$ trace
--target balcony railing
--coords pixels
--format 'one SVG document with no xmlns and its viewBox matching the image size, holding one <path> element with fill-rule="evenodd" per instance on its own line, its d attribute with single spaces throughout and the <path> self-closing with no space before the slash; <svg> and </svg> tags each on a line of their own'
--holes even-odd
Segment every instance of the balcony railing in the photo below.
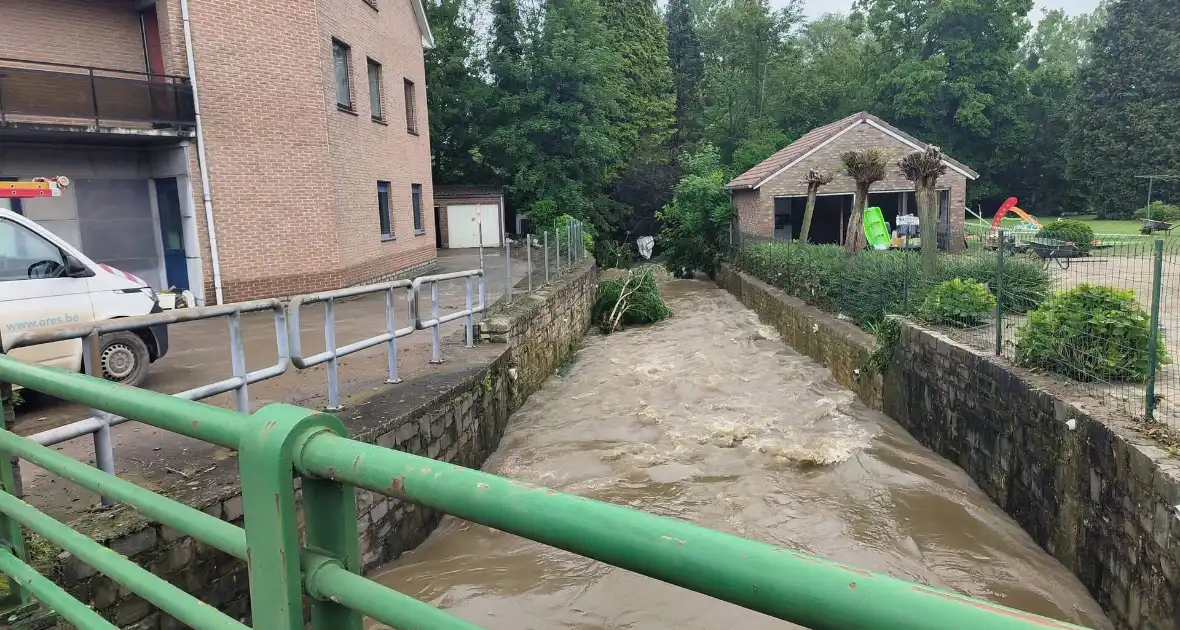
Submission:
<svg viewBox="0 0 1180 630">
<path fill-rule="evenodd" d="M 192 87 L 187 78 L 183 77 L 15 59 L 0 58 L 0 122 L 65 122 L 84 121 L 97 127 L 148 125 L 155 127 L 181 127 L 195 124 Z"/>
</svg>

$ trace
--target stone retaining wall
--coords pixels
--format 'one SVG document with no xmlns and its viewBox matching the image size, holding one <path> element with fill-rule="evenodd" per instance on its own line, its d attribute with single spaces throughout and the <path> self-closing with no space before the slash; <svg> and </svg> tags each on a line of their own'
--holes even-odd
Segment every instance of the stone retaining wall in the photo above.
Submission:
<svg viewBox="0 0 1180 630">
<path fill-rule="evenodd" d="M 502 310 L 484 326 L 493 341 L 455 354 L 455 359 L 437 372 L 346 401 L 346 411 L 339 414 L 355 439 L 468 467 L 479 467 L 496 448 L 511 413 L 576 350 L 586 332 L 597 283 L 597 272 L 593 260 L 588 260 L 526 300 Z M 243 562 L 128 510 L 115 519 L 100 515 L 85 516 L 71 525 L 229 615 L 249 623 L 248 575 Z M 366 572 L 421 544 L 441 519 L 441 513 L 365 491 L 357 491 L 358 521 L 363 566 Z M 177 629 L 185 627 L 141 598 L 67 554 L 61 554 L 58 582 L 120 627 L 140 629 Z M 232 523 L 243 524 L 243 507 L 236 466 L 231 456 L 213 477 L 201 480 L 214 490 L 183 497 L 188 504 Z M 446 341 L 457 346 L 461 333 Z"/>
<path fill-rule="evenodd" d="M 865 402 L 896 419 L 920 442 L 963 468 L 997 505 L 1004 509 L 1047 551 L 1077 575 L 1120 630 L 1180 630 L 1180 475 L 1180 457 L 1141 433 L 1135 421 L 1106 411 L 1071 392 L 1068 381 L 1033 374 L 911 323 L 904 324 L 901 340 L 884 377 L 856 373 L 872 350 L 875 340 L 850 324 L 808 306 L 758 280 L 726 268 L 717 281 L 779 331 L 785 342 L 830 367 L 839 382 L 854 389 Z"/>
</svg>

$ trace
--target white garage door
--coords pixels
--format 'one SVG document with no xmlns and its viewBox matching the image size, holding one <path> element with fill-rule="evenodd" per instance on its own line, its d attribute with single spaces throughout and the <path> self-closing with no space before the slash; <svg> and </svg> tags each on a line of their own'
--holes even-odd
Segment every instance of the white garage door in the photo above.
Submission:
<svg viewBox="0 0 1180 630">
<path fill-rule="evenodd" d="M 498 205 L 492 204 L 473 205 L 453 205 L 447 207 L 447 220 L 448 248 L 472 248 L 481 246 L 480 231 L 482 228 L 482 247 L 492 247 L 502 245 L 500 236 L 502 221 Z"/>
</svg>

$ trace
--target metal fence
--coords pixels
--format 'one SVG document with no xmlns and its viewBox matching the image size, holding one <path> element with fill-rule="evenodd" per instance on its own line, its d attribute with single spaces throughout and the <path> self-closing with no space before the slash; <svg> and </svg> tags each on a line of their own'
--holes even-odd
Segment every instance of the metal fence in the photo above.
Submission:
<svg viewBox="0 0 1180 630">
<path fill-rule="evenodd" d="M 518 286 L 511 282 L 505 282 L 504 295 L 507 304 L 511 304 L 519 292 L 531 293 L 535 287 L 549 282 L 550 278 L 570 266 L 584 259 L 588 254 L 585 241 L 585 231 L 584 224 L 577 220 L 569 220 L 563 225 L 557 225 L 551 230 L 545 230 L 539 234 L 528 234 L 515 243 L 509 239 L 505 241 L 504 252 L 507 263 L 505 271 L 506 278 L 512 278 L 514 265 L 522 265 L 525 270 L 525 286 Z"/>
<path fill-rule="evenodd" d="M 1092 242 L 1081 244 L 1037 237 L 1031 230 L 990 230 L 990 226 L 969 225 L 967 229 L 940 236 L 936 265 L 924 269 L 917 239 L 902 239 L 890 250 L 847 253 L 835 245 L 809 245 L 737 232 L 732 235 L 731 258 L 746 271 L 822 309 L 837 313 L 872 331 L 890 314 L 914 317 L 967 345 L 1003 356 L 1021 366 L 1073 380 L 1070 390 L 1108 407 L 1180 430 L 1180 372 L 1173 363 L 1180 348 L 1168 345 L 1180 336 L 1180 238 L 1133 235 L 1096 235 Z"/>
<path fill-rule="evenodd" d="M 399 384 L 398 341 L 418 331 L 431 331 L 431 363 L 443 363 L 441 327 L 451 321 L 464 320 L 465 348 L 473 347 L 475 316 L 488 310 L 487 274 L 481 268 L 297 296 L 286 304 L 276 299 L 177 310 L 143 316 L 67 325 L 5 335 L 0 341 L 0 351 L 81 338 L 86 374 L 100 376 L 95 358 L 100 336 L 116 332 L 144 329 L 152 326 L 223 318 L 227 321 L 231 375 L 225 379 L 176 393 L 174 397 L 196 401 L 233 391 L 236 409 L 243 414 L 251 411 L 249 385 L 285 375 L 293 364 L 298 370 L 326 365 L 327 410 L 338 411 L 343 408 L 340 384 L 340 359 L 373 347 L 385 345 L 387 358 L 386 384 Z M 50 446 L 88 435 L 93 436 L 96 468 L 114 475 L 116 468 L 111 428 L 130 419 L 93 408 L 89 417 L 28 436 L 36 444 Z M 342 343 L 337 339 L 336 307 L 341 301 L 379 294 L 384 295 L 384 325 L 378 333 L 357 341 Z M 242 331 L 242 315 L 265 312 L 273 313 L 276 362 L 259 370 L 247 371 Z M 566 245 L 581 240 L 554 239 L 553 255 L 557 261 L 544 267 L 544 283 L 538 272 L 536 288 L 568 271 L 572 265 L 585 257 L 584 248 Z M 323 303 L 323 351 L 306 356 L 301 336 L 304 308 Z M 444 312 L 439 285 L 463 282 L 464 308 Z M 517 284 L 511 268 L 511 257 L 506 257 L 505 288 Z M 581 228 L 571 224 L 569 236 L 578 234 Z M 110 505 L 110 498 L 103 496 L 102 503 Z M 529 291 L 534 289 L 530 272 Z"/>
<path fill-rule="evenodd" d="M 341 421 L 329 414 L 282 404 L 269 405 L 250 415 L 0 357 L 0 379 L 236 451 L 241 480 L 244 526 L 238 526 L 98 470 L 4 430 L 0 430 L 0 462 L 19 456 L 83 487 L 112 496 L 162 524 L 247 563 L 252 627 L 257 630 L 361 630 L 365 616 L 398 629 L 473 630 L 479 626 L 361 576 L 356 488 L 417 504 L 618 567 L 816 630 L 843 630 L 868 627 L 899 630 L 1079 628 L 987 602 L 870 572 L 852 566 L 623 507 L 600 502 L 349 439 Z M 0 571 L 15 579 L 8 599 L 26 603 L 33 596 L 79 628 L 113 630 L 116 626 L 28 565 L 24 539 L 26 528 L 71 554 L 190 628 L 243 629 L 248 627 L 17 498 L 10 466 L 0 466 Z M 303 533 L 294 487 L 298 479 L 302 494 Z"/>
</svg>

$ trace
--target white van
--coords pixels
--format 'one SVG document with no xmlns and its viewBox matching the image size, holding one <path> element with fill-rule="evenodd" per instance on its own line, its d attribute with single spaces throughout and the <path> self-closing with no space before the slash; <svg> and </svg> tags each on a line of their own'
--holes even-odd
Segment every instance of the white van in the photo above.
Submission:
<svg viewBox="0 0 1180 630">
<path fill-rule="evenodd" d="M 0 209 L 0 343 L 6 335 L 66 324 L 91 322 L 161 312 L 157 294 L 144 280 L 106 265 L 96 263 L 38 224 L 12 211 Z M 103 376 L 109 380 L 133 386 L 141 383 L 146 376 L 149 364 L 168 353 L 168 332 L 166 326 L 160 325 L 135 331 L 111 333 L 100 338 L 99 359 Z M 83 370 L 82 340 L 73 339 L 10 350 L 10 355 L 23 361 L 73 371 Z"/>
</svg>

